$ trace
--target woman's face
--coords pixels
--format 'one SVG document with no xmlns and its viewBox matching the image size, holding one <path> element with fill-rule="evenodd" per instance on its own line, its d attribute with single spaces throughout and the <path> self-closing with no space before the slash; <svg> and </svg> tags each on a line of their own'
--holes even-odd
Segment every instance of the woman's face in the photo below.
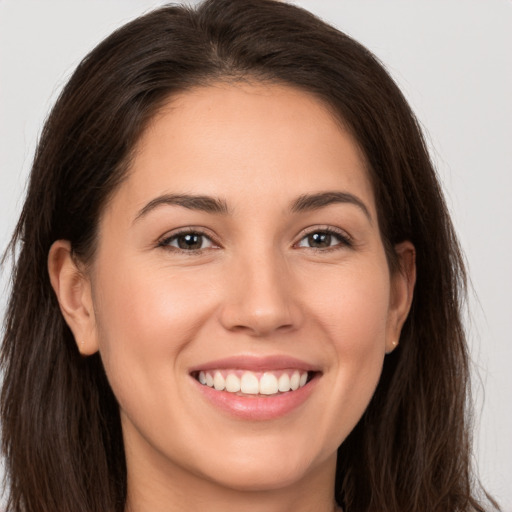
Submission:
<svg viewBox="0 0 512 512">
<path fill-rule="evenodd" d="M 235 489 L 275 489 L 334 473 L 336 450 L 361 417 L 377 385 L 386 352 L 392 350 L 409 307 L 413 273 L 390 275 L 378 224 L 375 202 L 364 159 L 353 139 L 314 96 L 284 86 L 221 84 L 190 91 L 172 99 L 156 116 L 140 140 L 130 171 L 101 216 L 96 257 L 88 276 L 84 302 L 90 318 L 88 328 L 72 327 L 84 353 L 100 352 L 110 384 L 119 402 L 127 456 L 129 480 L 197 479 Z M 396 249 L 401 261 L 412 262 L 412 247 L 405 243 Z"/>
</svg>

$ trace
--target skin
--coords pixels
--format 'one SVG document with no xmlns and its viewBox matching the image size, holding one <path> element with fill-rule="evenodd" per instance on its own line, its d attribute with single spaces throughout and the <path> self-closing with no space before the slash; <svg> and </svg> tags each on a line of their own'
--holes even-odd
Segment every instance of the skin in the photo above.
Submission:
<svg viewBox="0 0 512 512">
<path fill-rule="evenodd" d="M 99 350 L 120 408 L 128 467 L 128 507 L 131 512 L 180 510 L 296 512 L 332 511 L 336 450 L 362 415 L 376 387 L 386 353 L 393 350 L 410 307 L 414 283 L 414 247 L 406 241 L 395 248 L 403 271 L 391 275 L 379 230 L 374 197 L 364 158 L 352 137 L 317 99 L 303 92 L 279 85 L 219 84 L 182 93 L 159 112 L 141 138 L 129 173 L 100 218 L 97 253 L 87 268 L 72 260 L 68 241 L 55 242 L 49 256 L 49 272 L 64 315 L 84 356 Z M 319 370 L 315 385 L 305 402 L 284 416 L 264 421 L 241 419 L 220 410 L 203 398 L 189 372 L 190 367 L 233 355 L 284 355 L 302 359 Z M 224 200 L 229 213 L 214 213 L 172 204 L 147 205 L 164 194 L 195 194 Z M 297 212 L 290 207 L 300 196 L 328 191 L 348 193 L 362 203 L 338 202 Z M 177 229 L 205 232 L 202 250 L 188 252 L 178 246 Z M 327 228 L 338 232 L 326 246 L 312 246 L 308 233 L 324 233 Z"/>
</svg>

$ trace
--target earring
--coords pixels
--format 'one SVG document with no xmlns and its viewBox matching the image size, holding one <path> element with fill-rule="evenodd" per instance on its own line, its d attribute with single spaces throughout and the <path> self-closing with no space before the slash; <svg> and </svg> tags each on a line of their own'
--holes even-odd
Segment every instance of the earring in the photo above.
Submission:
<svg viewBox="0 0 512 512">
<path fill-rule="evenodd" d="M 391 343 L 392 347 L 391 350 L 387 351 L 386 350 L 386 354 L 389 354 L 394 351 L 399 344 L 399 341 L 397 340 L 393 340 Z"/>
</svg>

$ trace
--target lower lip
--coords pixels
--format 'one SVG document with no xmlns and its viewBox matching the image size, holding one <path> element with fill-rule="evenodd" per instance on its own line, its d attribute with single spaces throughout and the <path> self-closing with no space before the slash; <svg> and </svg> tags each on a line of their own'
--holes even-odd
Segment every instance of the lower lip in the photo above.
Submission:
<svg viewBox="0 0 512 512">
<path fill-rule="evenodd" d="M 242 419 L 254 421 L 261 421 L 274 419 L 282 417 L 290 413 L 301 406 L 308 398 L 316 385 L 319 377 L 317 375 L 304 386 L 295 390 L 272 396 L 253 395 L 251 396 L 241 396 L 234 393 L 223 391 L 218 391 L 200 383 L 192 377 L 191 378 L 203 396 L 212 404 L 217 408 L 229 414 Z"/>
</svg>

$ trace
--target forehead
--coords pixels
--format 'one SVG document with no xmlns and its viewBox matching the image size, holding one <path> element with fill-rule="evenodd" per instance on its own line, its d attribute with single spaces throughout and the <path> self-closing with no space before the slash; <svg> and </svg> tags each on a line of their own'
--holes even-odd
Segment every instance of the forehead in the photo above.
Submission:
<svg viewBox="0 0 512 512">
<path fill-rule="evenodd" d="M 355 140 L 324 103 L 311 94 L 283 85 L 221 83 L 205 87 L 196 88 L 172 97 L 156 114 L 139 140 L 127 179 L 121 188 L 133 204 L 140 207 L 143 201 L 162 193 L 196 193 L 226 197 L 242 203 L 249 200 L 274 203 L 276 198 L 270 197 L 277 192 L 282 200 L 308 192 L 319 192 L 336 188 L 353 189 L 373 205 L 373 194 L 364 157 Z"/>
</svg>

